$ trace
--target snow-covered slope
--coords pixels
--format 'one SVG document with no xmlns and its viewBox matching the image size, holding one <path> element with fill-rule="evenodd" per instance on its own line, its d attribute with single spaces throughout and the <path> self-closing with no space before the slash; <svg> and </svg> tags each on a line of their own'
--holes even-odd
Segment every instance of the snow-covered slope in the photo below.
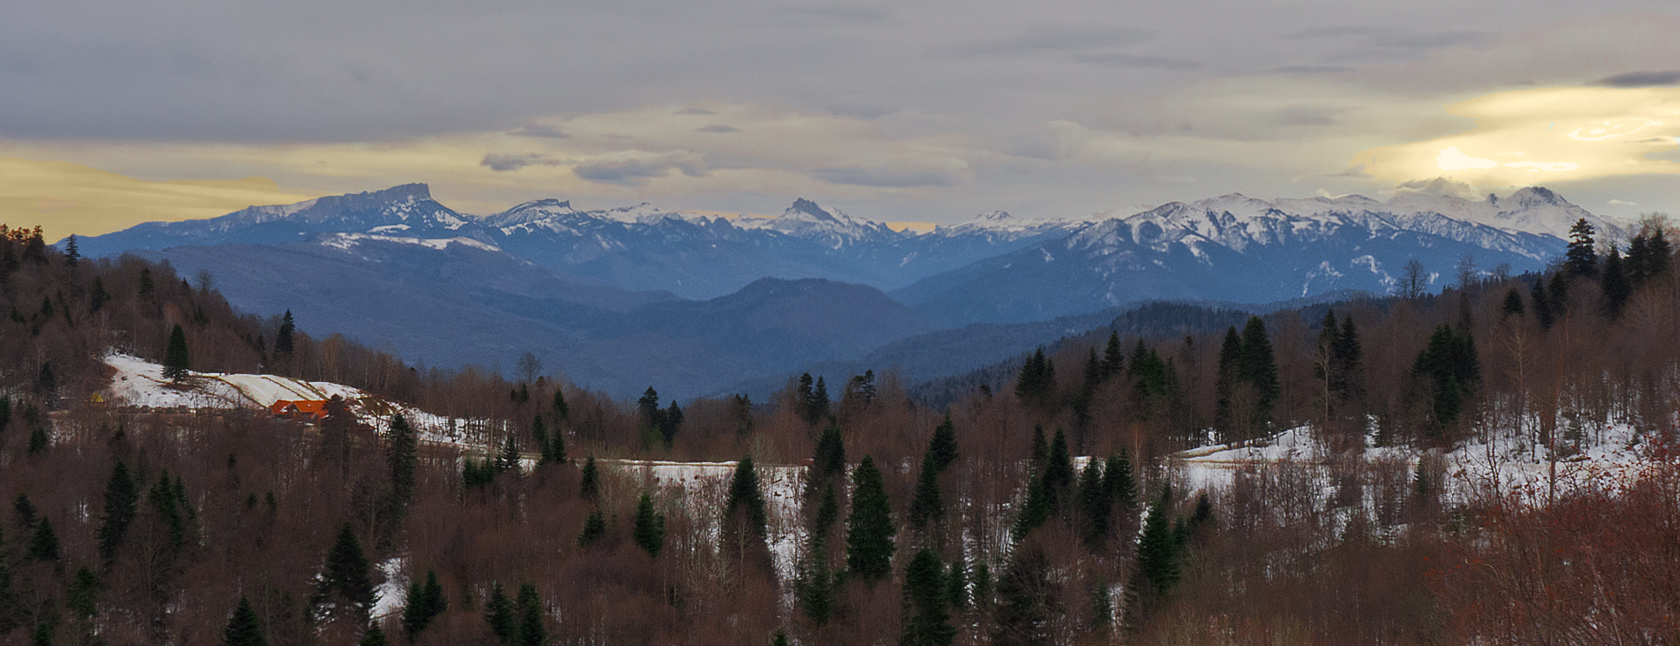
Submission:
<svg viewBox="0 0 1680 646">
<path fill-rule="evenodd" d="M 105 392 L 112 404 L 146 409 L 245 410 L 264 412 L 279 400 L 325 400 L 335 396 L 342 397 L 361 421 L 383 433 L 392 415 L 402 413 L 423 443 L 462 444 L 462 434 L 455 430 L 466 425 L 464 420 L 452 420 L 396 403 L 349 386 L 328 382 L 298 380 L 275 375 L 191 372 L 189 378 L 178 384 L 163 378 L 162 366 L 130 355 L 113 353 L 104 357 L 112 379 Z"/>
</svg>

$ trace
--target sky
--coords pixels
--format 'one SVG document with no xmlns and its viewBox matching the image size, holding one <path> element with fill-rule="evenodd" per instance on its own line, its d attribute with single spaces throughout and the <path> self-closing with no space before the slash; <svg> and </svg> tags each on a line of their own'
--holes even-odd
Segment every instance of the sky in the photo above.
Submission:
<svg viewBox="0 0 1680 646">
<path fill-rule="evenodd" d="M 143 221 L 208 217 L 247 206 L 424 181 L 446 206 L 486 215 L 530 199 L 556 197 L 588 209 L 648 202 L 670 209 L 774 215 L 800 196 L 878 221 L 950 223 L 998 209 L 1029 218 L 1085 217 L 1237 192 L 1258 197 L 1362 194 L 1379 197 L 1433 183 L 1471 196 L 1542 184 L 1596 213 L 1625 216 L 1680 208 L 1680 9 L 1670 0 L 1522 0 L 1066 2 L 928 1 L 914 3 L 614 2 L 385 0 L 187 1 L 10 0 L 0 10 L 0 220 L 12 226 L 43 224 L 51 237 L 105 233 Z"/>
</svg>

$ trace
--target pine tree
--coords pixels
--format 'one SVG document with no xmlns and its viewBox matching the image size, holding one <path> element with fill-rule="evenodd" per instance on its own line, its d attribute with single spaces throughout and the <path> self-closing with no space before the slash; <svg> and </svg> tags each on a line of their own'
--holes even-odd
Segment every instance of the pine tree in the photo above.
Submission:
<svg viewBox="0 0 1680 646">
<path fill-rule="evenodd" d="M 26 493 L 21 491 L 14 499 L 13 509 L 17 524 L 24 529 L 32 529 L 37 519 L 38 510 Z"/>
<path fill-rule="evenodd" d="M 328 602 L 339 600 L 349 604 L 360 622 L 365 622 L 375 599 L 374 587 L 369 576 L 369 562 L 351 525 L 347 522 L 342 524 L 334 544 L 328 552 L 318 591 L 318 600 Z"/>
<path fill-rule="evenodd" d="M 1103 373 L 1105 378 L 1112 378 L 1122 374 L 1125 364 L 1122 347 L 1117 331 L 1112 331 L 1105 348 L 1102 366 Z"/>
<path fill-rule="evenodd" d="M 601 539 L 605 533 L 605 521 L 603 513 L 598 509 L 593 509 L 587 517 L 583 528 L 577 540 L 578 546 L 582 548 L 587 548 Z"/>
<path fill-rule="evenodd" d="M 824 377 L 818 376 L 816 381 L 811 400 L 808 406 L 807 420 L 809 424 L 816 425 L 829 416 L 830 409 L 830 402 Z"/>
<path fill-rule="evenodd" d="M 1503 303 L 1502 310 L 1502 315 L 1505 317 L 1516 316 L 1520 318 L 1524 316 L 1525 312 L 1525 306 L 1521 295 L 1516 287 L 1511 287 L 1508 291 Z"/>
<path fill-rule="evenodd" d="M 1570 241 L 1568 244 L 1564 263 L 1571 275 L 1590 277 L 1596 274 L 1598 267 L 1598 259 L 1595 251 L 1594 228 L 1582 217 L 1571 228 L 1569 232 Z"/>
<path fill-rule="evenodd" d="M 45 562 L 58 562 L 61 558 L 59 541 L 50 519 L 43 517 L 35 525 L 35 530 L 29 544 L 29 548 L 26 555 L 29 560 Z"/>
<path fill-rule="evenodd" d="M 933 458 L 936 473 L 942 473 L 959 458 L 956 434 L 949 409 L 947 410 L 943 420 L 934 430 L 928 449 L 928 455 Z"/>
<path fill-rule="evenodd" d="M 1065 511 L 1071 501 L 1068 496 L 1076 476 L 1072 464 L 1070 452 L 1065 435 L 1061 429 L 1057 429 L 1049 449 L 1049 453 L 1042 474 L 1046 492 L 1048 494 L 1052 511 L 1057 512 Z"/>
<path fill-rule="evenodd" d="M 950 625 L 947 605 L 949 594 L 944 575 L 944 568 L 936 554 L 929 548 L 923 548 L 912 559 L 905 571 L 904 595 L 905 617 L 899 646 L 944 646 L 950 644 L 956 635 L 956 629 Z"/>
<path fill-rule="evenodd" d="M 550 461 L 556 463 L 564 464 L 568 462 L 568 453 L 564 430 L 558 423 L 554 426 L 551 440 L 551 444 L 546 447 L 550 456 Z"/>
<path fill-rule="evenodd" d="M 1018 546 L 998 583 L 998 601 L 993 641 L 1000 646 L 1047 646 L 1052 643 L 1051 618 L 1057 609 L 1056 588 L 1051 576 L 1049 559 L 1043 547 L 1035 541 L 1029 541 Z"/>
<path fill-rule="evenodd" d="M 399 516 L 403 514 L 413 499 L 415 488 L 417 464 L 417 438 L 403 415 L 399 413 L 392 416 L 389 424 L 387 457 L 392 481 L 392 496 L 393 506 Z"/>
<path fill-rule="evenodd" d="M 660 417 L 660 432 L 666 448 L 670 448 L 683 420 L 683 413 L 674 398 Z"/>
<path fill-rule="evenodd" d="M 1160 497 L 1150 508 L 1137 549 L 1137 564 L 1132 583 L 1128 588 L 1134 597 L 1131 601 L 1133 608 L 1127 615 L 1144 615 L 1164 597 L 1179 577 L 1179 566 L 1177 550 L 1178 543 L 1169 519 L 1170 492 L 1164 489 Z"/>
<path fill-rule="evenodd" d="M 139 495 L 136 485 L 129 473 L 125 463 L 119 460 L 114 467 L 104 492 L 104 513 L 98 533 L 99 551 L 102 559 L 107 565 L 113 562 L 130 526 L 136 518 Z"/>
<path fill-rule="evenodd" d="M 750 455 L 739 461 L 731 482 L 723 513 L 723 530 L 721 534 L 724 551 L 740 566 L 749 567 L 766 578 L 774 573 L 768 549 L 767 514 L 761 484 Z"/>
<path fill-rule="evenodd" d="M 539 454 L 538 467 L 554 462 L 553 445 L 550 441 L 547 427 L 541 414 L 537 414 L 533 418 L 531 425 L 531 439 L 537 448 Z"/>
<path fill-rule="evenodd" d="M 990 566 L 986 562 L 982 561 L 975 565 L 970 597 L 973 607 L 982 614 L 987 613 L 991 609 L 993 598 L 993 579 Z"/>
<path fill-rule="evenodd" d="M 1045 404 L 1054 387 L 1053 367 L 1041 346 L 1025 363 L 1018 377 L 1015 389 L 1016 395 L 1025 405 L 1038 406 Z"/>
<path fill-rule="evenodd" d="M 960 553 L 950 564 L 949 571 L 945 578 L 947 593 L 947 599 L 950 606 L 953 610 L 960 610 L 968 605 L 967 585 L 968 587 L 966 568 Z"/>
<path fill-rule="evenodd" d="M 402 625 L 411 642 L 437 618 L 447 611 L 448 603 L 438 582 L 435 570 L 429 570 L 424 585 L 418 582 L 410 583 L 402 616 Z"/>
<path fill-rule="evenodd" d="M 569 420 L 569 406 L 567 402 L 562 389 L 557 387 L 554 392 L 552 403 L 552 407 L 557 421 L 564 421 Z"/>
<path fill-rule="evenodd" d="M 371 625 L 358 646 L 391 646 L 391 643 L 379 625 L 376 623 Z"/>
<path fill-rule="evenodd" d="M 490 598 L 485 605 L 485 623 L 500 644 L 511 644 L 515 629 L 514 607 L 507 597 L 501 582 L 494 582 Z"/>
<path fill-rule="evenodd" d="M 1106 539 L 1109 533 L 1110 513 L 1113 506 L 1111 497 L 1113 489 L 1105 483 L 1101 463 L 1094 459 L 1087 464 L 1082 473 L 1078 493 L 1080 516 L 1083 522 L 1083 537 L 1086 545 L 1094 549 Z"/>
<path fill-rule="evenodd" d="M 1109 490 L 1108 497 L 1120 510 L 1129 511 L 1136 507 L 1138 500 L 1137 484 L 1133 472 L 1129 451 L 1122 447 L 1118 453 L 1108 457 L 1104 470 L 1104 486 Z"/>
<path fill-rule="evenodd" d="M 1113 605 L 1109 587 L 1106 582 L 1099 580 L 1093 583 L 1091 593 L 1091 629 L 1101 634 L 1106 634 L 1112 625 L 1113 613 Z"/>
<path fill-rule="evenodd" d="M 1220 351 L 1216 380 L 1216 395 L 1215 426 L 1228 434 L 1235 429 L 1235 421 L 1232 409 L 1232 398 L 1239 379 L 1239 368 L 1243 356 L 1242 341 L 1235 327 L 1229 327 Z"/>
<path fill-rule="evenodd" d="M 266 640 L 260 618 L 254 610 L 247 598 L 242 596 L 223 633 L 224 642 L 225 646 L 266 646 Z"/>
<path fill-rule="evenodd" d="M 79 247 L 76 235 L 72 234 L 67 237 L 65 242 L 64 259 L 66 267 L 74 267 L 78 266 L 81 256 L 79 252 Z"/>
<path fill-rule="evenodd" d="M 1029 478 L 1028 488 L 1022 508 L 1012 528 L 1011 537 L 1016 542 L 1022 541 L 1034 530 L 1044 525 L 1049 519 L 1053 505 L 1052 498 L 1041 475 L 1035 475 Z"/>
<path fill-rule="evenodd" d="M 522 584 L 517 599 L 518 622 L 512 643 L 518 646 L 542 646 L 546 641 L 546 630 L 542 622 L 542 605 L 536 587 L 531 583 Z"/>
<path fill-rule="evenodd" d="M 1254 414 L 1254 421 L 1257 426 L 1269 424 L 1271 412 L 1277 401 L 1281 390 L 1277 367 L 1272 347 L 1263 322 L 1258 316 L 1252 316 L 1248 321 L 1243 332 L 1242 345 L 1242 361 L 1240 373 L 1242 380 L 1253 385 L 1256 391 L 1257 399 Z"/>
<path fill-rule="evenodd" d="M 1549 303 L 1547 292 L 1542 281 L 1544 277 L 1537 277 L 1531 291 L 1531 298 L 1536 319 L 1543 330 L 1549 330 L 1554 321 L 1553 308 Z"/>
<path fill-rule="evenodd" d="M 851 513 L 847 521 L 847 566 L 851 573 L 866 582 L 873 583 L 885 578 L 891 572 L 891 558 L 896 548 L 894 541 L 896 530 L 891 517 L 891 508 L 882 475 L 870 456 L 865 456 L 854 471 L 854 488 Z"/>
<path fill-rule="evenodd" d="M 1049 455 L 1049 450 L 1042 425 L 1035 425 L 1032 436 L 1029 457 L 1031 468 L 1036 471 L 1042 470 Z"/>
<path fill-rule="evenodd" d="M 1601 291 L 1604 301 L 1604 311 L 1611 320 L 1619 319 L 1632 293 L 1632 286 L 1625 271 L 1622 256 L 1613 244 L 1603 263 L 1601 281 Z"/>
<path fill-rule="evenodd" d="M 1428 345 L 1417 355 L 1412 371 L 1414 377 L 1420 379 L 1430 396 L 1432 420 L 1437 429 L 1445 427 L 1455 420 L 1480 382 L 1479 362 L 1470 331 L 1440 324 L 1431 336 Z"/>
<path fill-rule="evenodd" d="M 294 352 L 294 344 L 295 322 L 292 312 L 288 309 L 284 314 L 276 335 L 274 349 L 277 357 L 291 356 Z"/>
<path fill-rule="evenodd" d="M 518 446 L 512 433 L 504 438 L 503 446 L 496 460 L 496 468 L 498 472 L 505 472 L 510 471 L 517 476 L 520 472 L 521 457 Z"/>
<path fill-rule="evenodd" d="M 657 558 L 663 544 L 665 536 L 665 516 L 655 512 L 652 500 L 648 493 L 644 492 L 641 496 L 639 501 L 632 534 L 634 541 L 653 558 Z"/>
<path fill-rule="evenodd" d="M 184 331 L 178 323 L 173 328 L 168 341 L 163 368 L 163 376 L 171 381 L 179 382 L 187 378 L 191 369 L 190 355 Z"/>
<path fill-rule="evenodd" d="M 819 437 L 814 454 L 812 466 L 807 470 L 805 500 L 809 501 L 815 499 L 821 489 L 828 486 L 832 479 L 838 476 L 843 476 L 846 464 L 845 452 L 841 430 L 837 423 L 831 422 L 825 428 Z"/>
<path fill-rule="evenodd" d="M 911 526 L 919 530 L 925 528 L 928 522 L 942 519 L 944 515 L 944 506 L 940 496 L 938 481 L 938 462 L 931 447 L 929 451 L 925 454 L 910 511 L 909 518 Z"/>
<path fill-rule="evenodd" d="M 600 492 L 599 472 L 593 455 L 587 457 L 581 470 L 580 491 L 580 497 L 586 500 L 596 500 Z"/>
<path fill-rule="evenodd" d="M 50 437 L 47 431 L 47 424 L 38 418 L 33 420 L 31 432 L 29 438 L 28 453 L 32 455 L 41 455 L 47 453 L 51 445 Z"/>
</svg>

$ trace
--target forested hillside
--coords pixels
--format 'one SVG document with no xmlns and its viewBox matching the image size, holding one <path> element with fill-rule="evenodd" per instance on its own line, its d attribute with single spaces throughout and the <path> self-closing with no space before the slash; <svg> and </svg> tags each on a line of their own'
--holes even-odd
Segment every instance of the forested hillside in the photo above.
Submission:
<svg viewBox="0 0 1680 646">
<path fill-rule="evenodd" d="M 0 524 L 0 641 L 41 644 L 704 644 L 1661 643 L 1679 641 L 1680 459 L 1672 449 L 1680 408 L 1680 277 L 1666 224 L 1655 219 L 1629 241 L 1599 240 L 1583 225 L 1565 257 L 1543 274 L 1507 279 L 1468 271 L 1445 293 L 1281 311 L 1204 333 L 1076 336 L 1009 367 L 1014 376 L 954 395 L 948 408 L 918 404 L 892 372 L 794 381 L 766 402 L 737 397 L 670 402 L 650 388 L 637 402 L 619 401 L 556 380 L 533 358 L 508 379 L 477 369 L 419 371 L 384 353 L 234 311 L 211 284 L 132 257 L 94 262 L 46 246 L 36 231 L 0 233 L 0 498 L 12 503 Z M 484 430 L 476 445 L 421 443 L 403 418 L 365 424 L 335 400 L 317 423 L 248 412 L 138 408 L 113 397 L 105 356 L 115 351 L 156 362 L 181 390 L 208 372 L 268 373 L 339 383 Z M 1504 464 L 1522 462 L 1590 474 L 1609 441 L 1616 455 L 1638 456 L 1611 475 L 1517 486 L 1498 480 Z M 1285 437 L 1308 437 L 1314 449 L 1298 456 L 1194 465 L 1197 450 L 1261 447 Z"/>
</svg>

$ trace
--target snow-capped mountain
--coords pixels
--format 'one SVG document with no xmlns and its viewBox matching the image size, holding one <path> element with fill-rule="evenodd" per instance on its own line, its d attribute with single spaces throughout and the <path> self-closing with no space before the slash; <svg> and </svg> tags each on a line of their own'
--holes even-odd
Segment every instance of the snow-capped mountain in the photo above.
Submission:
<svg viewBox="0 0 1680 646">
<path fill-rule="evenodd" d="M 826 209 L 809 200 L 799 198 L 782 214 L 774 219 L 744 220 L 739 223 L 741 227 L 750 230 L 773 231 L 793 237 L 816 241 L 837 250 L 852 245 L 898 241 L 907 236 L 894 231 L 884 224 L 864 219 L 855 218 L 837 209 Z"/>
<path fill-rule="evenodd" d="M 1138 214 L 1108 217 L 1069 234 L 929 278 L 895 292 L 894 296 L 948 323 L 1034 321 L 1148 299 L 1221 300 L 1239 302 L 1265 302 L 1346 289 L 1383 293 L 1394 287 L 1404 263 L 1414 258 L 1423 263 L 1437 286 L 1467 256 L 1485 271 L 1503 263 L 1516 272 L 1537 269 L 1562 252 L 1565 242 L 1551 232 L 1566 218 L 1586 218 L 1604 228 L 1618 225 L 1586 212 L 1546 189 L 1533 188 L 1483 202 L 1447 196 L 1402 196 L 1383 202 L 1364 197 L 1263 200 L 1233 194 L 1187 203 L 1172 202 Z"/>
<path fill-rule="evenodd" d="M 974 219 L 953 225 L 940 225 L 927 235 L 950 237 L 978 236 L 998 242 L 1011 241 L 1057 234 L 1066 235 L 1078 228 L 1094 221 L 1090 219 L 1026 219 L 1016 217 L 1007 212 L 999 210 L 978 215 Z"/>
</svg>

